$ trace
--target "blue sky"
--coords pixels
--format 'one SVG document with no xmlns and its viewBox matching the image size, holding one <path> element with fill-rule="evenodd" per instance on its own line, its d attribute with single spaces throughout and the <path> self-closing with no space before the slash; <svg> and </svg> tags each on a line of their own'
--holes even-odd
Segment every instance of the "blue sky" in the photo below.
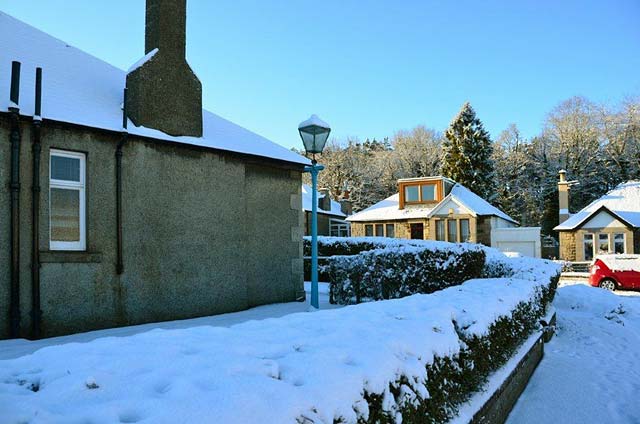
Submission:
<svg viewBox="0 0 640 424">
<path fill-rule="evenodd" d="M 595 101 L 615 103 L 626 95 L 640 95 L 640 1 L 386 1 L 340 0 L 308 1 L 188 0 L 187 59 L 203 83 L 203 107 L 288 147 L 301 146 L 296 125 L 314 112 L 332 125 L 334 137 L 382 138 L 420 124 L 443 131 L 465 101 L 470 101 L 494 138 L 513 121 L 528 138 L 538 133 L 548 112 L 561 101 L 573 95 L 583 95 Z M 106 2 L 70 0 L 0 0 L 1 10 L 125 70 L 144 54 L 144 0 L 113 0 Z"/>
</svg>

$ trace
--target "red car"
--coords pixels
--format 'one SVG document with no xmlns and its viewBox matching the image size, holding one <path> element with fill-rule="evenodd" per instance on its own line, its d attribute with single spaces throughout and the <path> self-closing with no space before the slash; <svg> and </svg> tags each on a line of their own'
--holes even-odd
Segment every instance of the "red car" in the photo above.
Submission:
<svg viewBox="0 0 640 424">
<path fill-rule="evenodd" d="M 625 289 L 640 289 L 640 255 L 612 254 L 610 255 L 598 255 L 591 266 L 589 278 L 589 285 L 596 287 L 600 287 L 608 290 Z"/>
</svg>

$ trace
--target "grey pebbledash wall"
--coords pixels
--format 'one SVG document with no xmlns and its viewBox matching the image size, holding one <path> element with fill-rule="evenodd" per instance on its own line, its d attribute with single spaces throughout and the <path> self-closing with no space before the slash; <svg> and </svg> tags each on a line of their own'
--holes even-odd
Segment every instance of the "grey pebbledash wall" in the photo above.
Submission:
<svg viewBox="0 0 640 424">
<path fill-rule="evenodd" d="M 46 337 L 109 327 L 202 316 L 240 310 L 266 303 L 292 301 L 304 296 L 302 277 L 302 255 L 301 166 L 223 152 L 130 136 L 124 147 L 123 166 L 123 232 L 124 274 L 116 274 L 115 150 L 120 134 L 44 120 L 42 127 L 41 208 L 40 223 L 42 335 Z M 86 171 L 87 250 L 83 252 L 49 252 L 49 152 L 51 148 L 84 152 L 87 156 Z M 30 123 L 22 122 L 21 167 L 21 247 L 20 278 L 21 335 L 29 337 L 31 304 L 30 250 L 31 152 Z M 8 119 L 5 113 L 0 115 L 0 271 L 0 338 L 8 337 L 9 276 L 9 166 Z"/>
</svg>

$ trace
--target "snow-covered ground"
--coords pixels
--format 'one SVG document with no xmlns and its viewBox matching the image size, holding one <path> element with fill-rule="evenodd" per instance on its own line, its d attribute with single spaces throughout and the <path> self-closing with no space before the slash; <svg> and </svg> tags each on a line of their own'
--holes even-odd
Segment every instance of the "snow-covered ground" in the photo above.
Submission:
<svg viewBox="0 0 640 424">
<path fill-rule="evenodd" d="M 573 423 L 590 424 L 623 424 L 640 423 L 640 293 L 627 291 L 608 292 L 604 290 L 587 286 L 585 282 L 565 280 L 559 289 L 554 304 L 557 311 L 557 332 L 551 342 L 545 346 L 545 355 L 509 418 L 508 423 L 513 424 Z"/>
<path fill-rule="evenodd" d="M 200 326 L 228 327 L 248 321 L 280 317 L 294 313 L 308 311 L 310 307 L 310 282 L 305 282 L 305 289 L 307 293 L 306 302 L 294 302 L 266 305 L 257 307 L 244 311 L 191 319 L 161 322 L 86 332 L 82 333 L 33 341 L 22 339 L 0 340 L 0 360 L 20 357 L 34 352 L 44 347 L 75 342 L 86 342 L 105 337 L 124 337 L 149 331 L 157 328 L 162 329 L 182 329 Z M 342 306 L 329 304 L 329 283 L 319 283 L 319 302 L 320 310 L 337 308 Z"/>
<path fill-rule="evenodd" d="M 461 348 L 460 329 L 471 335 L 484 335 L 499 316 L 509 316 L 517 304 L 535 299 L 544 281 L 510 278 L 470 280 L 461 285 L 433 293 L 310 313 L 293 313 L 283 317 L 246 321 L 229 327 L 205 325 L 174 329 L 157 328 L 124 337 L 100 337 L 85 343 L 68 342 L 42 348 L 30 354 L 0 362 L 0 422 L 14 423 L 121 422 L 144 422 L 289 423 L 306 416 L 312 422 L 330 423 L 339 418 L 351 423 L 368 416 L 368 405 L 363 396 L 364 391 L 383 394 L 383 408 L 393 414 L 399 406 L 398 402 L 410 402 L 416 395 L 427 396 L 425 367 L 437 357 L 456 354 Z M 390 393 L 389 385 L 405 377 L 399 401 Z M 555 272 L 555 266 L 548 266 L 538 272 Z"/>
</svg>

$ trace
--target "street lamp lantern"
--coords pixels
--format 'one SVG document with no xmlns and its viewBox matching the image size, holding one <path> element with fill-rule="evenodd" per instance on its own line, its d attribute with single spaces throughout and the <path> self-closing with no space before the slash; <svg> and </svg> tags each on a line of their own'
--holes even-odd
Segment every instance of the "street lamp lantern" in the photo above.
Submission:
<svg viewBox="0 0 640 424">
<path fill-rule="evenodd" d="M 317 181 L 318 173 L 325 168 L 321 165 L 318 165 L 315 159 L 315 154 L 322 153 L 331 130 L 330 126 L 316 115 L 312 115 L 309 119 L 299 124 L 298 129 L 307 154 L 311 154 L 313 159 L 311 165 L 304 168 L 304 171 L 311 173 L 312 185 L 312 203 L 311 234 L 312 238 L 311 249 L 311 306 L 319 310 L 318 279 L 318 263 L 317 230 L 317 209 L 318 205 L 317 190 Z"/>
<path fill-rule="evenodd" d="M 298 129 L 304 145 L 306 153 L 314 155 L 322 152 L 330 133 L 331 129 L 329 125 L 320 119 L 317 115 L 313 114 L 309 119 L 300 123 Z"/>
</svg>

